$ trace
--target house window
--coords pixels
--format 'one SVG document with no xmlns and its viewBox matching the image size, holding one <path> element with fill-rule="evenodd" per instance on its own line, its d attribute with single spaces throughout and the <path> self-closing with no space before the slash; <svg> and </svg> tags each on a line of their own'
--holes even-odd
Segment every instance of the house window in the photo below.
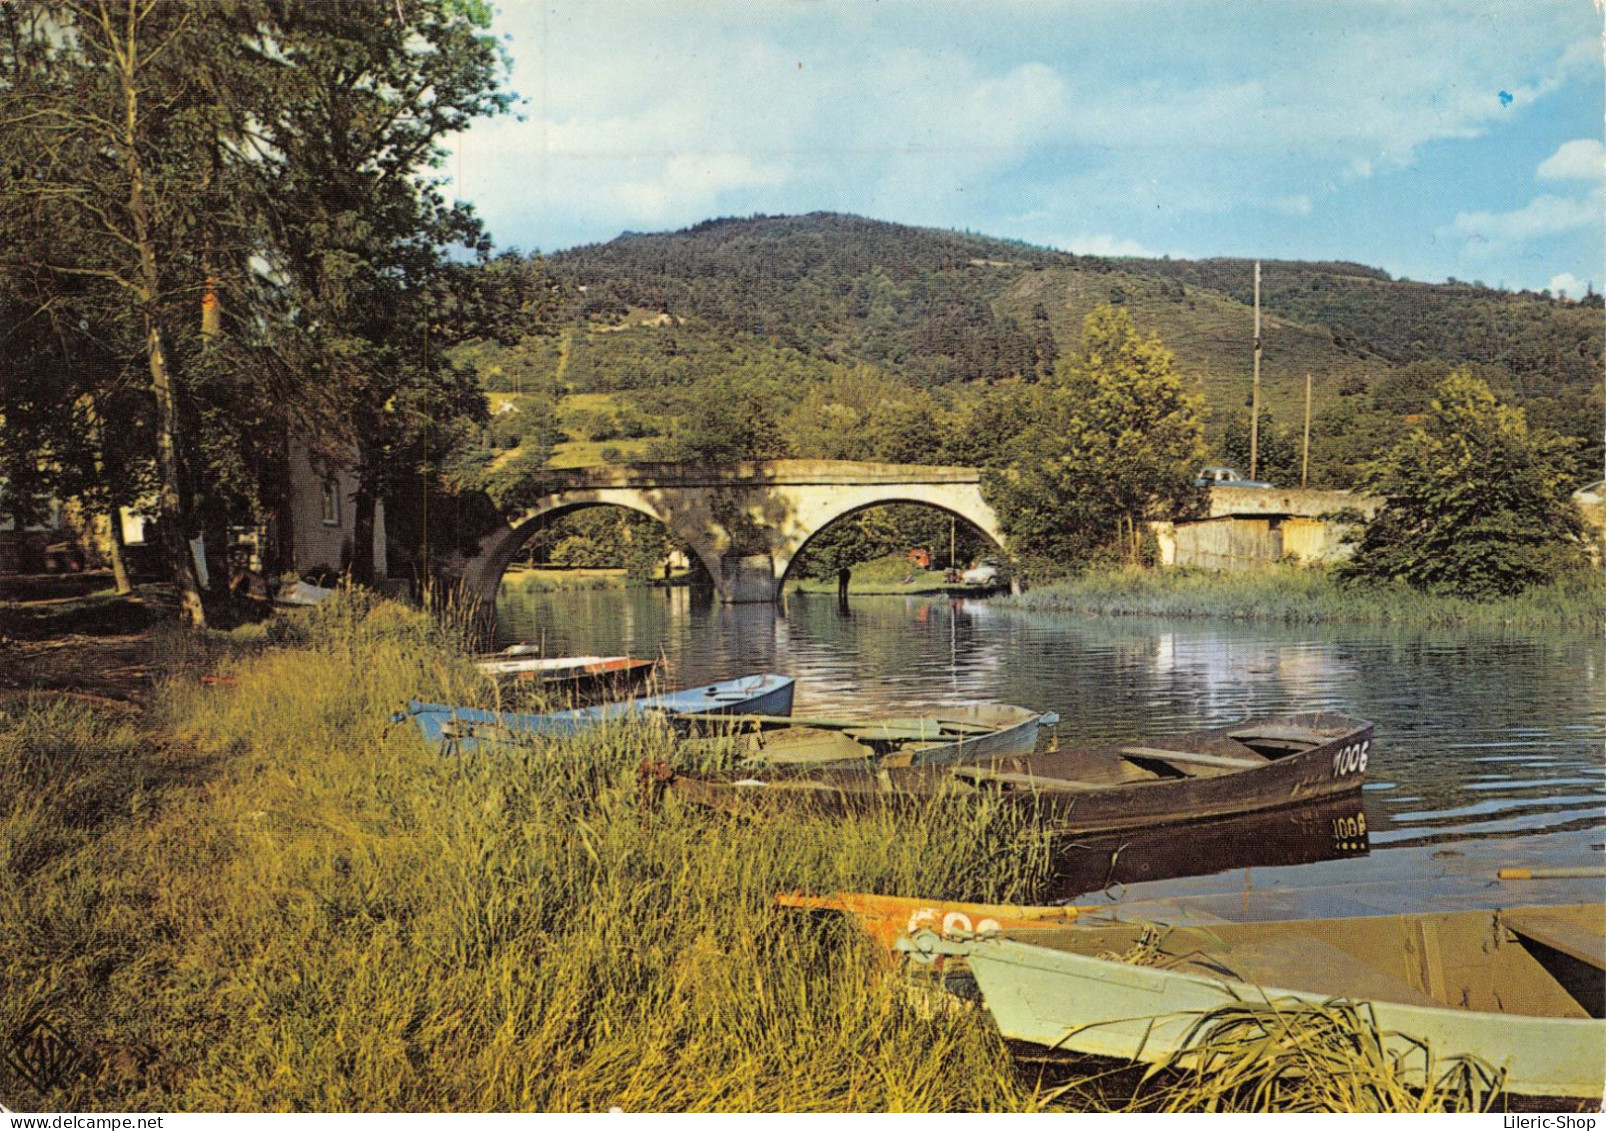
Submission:
<svg viewBox="0 0 1606 1131">
<path fill-rule="evenodd" d="M 335 526 L 340 525 L 340 508 L 339 485 L 337 480 L 331 478 L 325 480 L 322 485 L 322 521 L 324 525 Z"/>
</svg>

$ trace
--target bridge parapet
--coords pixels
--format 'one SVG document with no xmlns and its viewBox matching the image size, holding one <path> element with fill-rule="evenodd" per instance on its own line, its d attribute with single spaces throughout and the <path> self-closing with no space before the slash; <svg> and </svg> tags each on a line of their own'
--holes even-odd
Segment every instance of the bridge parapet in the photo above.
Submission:
<svg viewBox="0 0 1606 1131">
<path fill-rule="evenodd" d="M 981 469 L 938 465 L 901 465 L 848 461 L 802 460 L 773 460 L 714 466 L 678 463 L 637 463 L 547 470 L 531 478 L 535 495 L 596 488 L 701 488 L 766 486 L 855 485 L 927 483 L 975 484 L 980 482 Z"/>
<path fill-rule="evenodd" d="M 1368 521 L 1382 505 L 1381 499 L 1345 491 L 1286 488 L 1266 488 L 1215 486 L 1209 489 L 1209 517 L 1284 515 L 1314 518 L 1348 509 L 1359 511 Z"/>
</svg>

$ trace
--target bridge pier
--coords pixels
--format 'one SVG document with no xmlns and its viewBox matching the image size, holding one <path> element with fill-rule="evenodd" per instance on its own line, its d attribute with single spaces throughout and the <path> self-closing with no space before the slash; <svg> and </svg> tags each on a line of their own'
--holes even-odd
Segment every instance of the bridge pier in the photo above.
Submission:
<svg viewBox="0 0 1606 1131">
<path fill-rule="evenodd" d="M 721 557 L 719 582 L 716 587 L 722 602 L 728 604 L 769 603 L 778 599 L 781 581 L 775 576 L 775 560 L 768 554 L 728 554 Z"/>
</svg>

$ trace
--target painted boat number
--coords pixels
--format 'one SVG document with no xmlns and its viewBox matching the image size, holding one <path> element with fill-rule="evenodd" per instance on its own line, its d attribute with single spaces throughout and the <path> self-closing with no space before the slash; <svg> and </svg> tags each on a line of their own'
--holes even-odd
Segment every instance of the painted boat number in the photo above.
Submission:
<svg viewBox="0 0 1606 1131">
<path fill-rule="evenodd" d="M 999 933 L 1002 928 L 997 919 L 985 918 L 974 924 L 968 914 L 958 911 L 951 911 L 941 916 L 941 935 L 947 937 L 957 935 L 986 935 Z M 907 932 L 912 935 L 922 928 L 932 929 L 937 922 L 939 914 L 936 908 L 924 908 L 915 911 L 911 914 L 906 927 Z"/>
<path fill-rule="evenodd" d="M 1359 743 L 1347 745 L 1333 755 L 1332 771 L 1334 777 L 1363 772 L 1367 769 L 1370 738 Z"/>
</svg>

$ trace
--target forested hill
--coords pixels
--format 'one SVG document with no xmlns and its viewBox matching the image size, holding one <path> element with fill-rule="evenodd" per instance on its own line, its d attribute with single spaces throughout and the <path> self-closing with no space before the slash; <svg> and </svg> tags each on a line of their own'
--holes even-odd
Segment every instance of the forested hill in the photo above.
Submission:
<svg viewBox="0 0 1606 1131">
<path fill-rule="evenodd" d="M 1246 463 L 1254 264 L 1244 260 L 1179 261 L 1081 256 L 977 235 L 912 227 L 835 214 L 714 220 L 673 234 L 633 234 L 546 258 L 557 298 L 517 347 L 482 343 L 466 352 L 493 393 L 540 397 L 490 433 L 476 459 L 502 467 L 518 421 L 554 420 L 553 430 L 524 456 L 570 463 L 707 454 L 730 459 L 750 450 L 836 458 L 976 459 L 965 447 L 979 392 L 1009 378 L 1039 379 L 1078 347 L 1084 318 L 1102 303 L 1125 307 L 1141 332 L 1158 334 L 1187 384 L 1204 396 L 1212 457 Z M 1261 466 L 1282 480 L 1297 479 L 1307 373 L 1313 386 L 1311 481 L 1341 486 L 1427 409 L 1435 385 L 1452 367 L 1470 365 L 1502 398 L 1527 408 L 1530 421 L 1578 438 L 1580 479 L 1598 477 L 1603 396 L 1601 297 L 1579 301 L 1460 283 L 1420 284 L 1353 263 L 1265 261 L 1262 274 L 1263 333 Z M 744 404 L 741 427 L 725 417 Z"/>
<path fill-rule="evenodd" d="M 1209 387 L 1244 371 L 1251 332 L 1252 263 L 1245 260 L 1174 261 L 1080 256 L 977 235 L 903 226 L 834 213 L 713 220 L 673 234 L 635 235 L 554 255 L 550 265 L 560 277 L 584 289 L 584 310 L 595 318 L 637 307 L 704 320 L 725 331 L 753 334 L 824 359 L 870 361 L 921 383 L 1000 378 L 1044 364 L 1044 322 L 1062 351 L 1088 309 L 1101 300 L 1127 304 L 1140 324 L 1159 332 L 1185 372 Z M 1601 305 L 1597 295 L 1582 303 L 1461 283 L 1431 284 L 1392 279 L 1380 270 L 1350 263 L 1266 261 L 1262 280 L 1266 377 L 1273 384 L 1302 384 L 1304 371 L 1354 384 L 1412 360 L 1481 364 L 1506 368 L 1520 398 L 1588 394 L 1601 380 Z"/>
</svg>

